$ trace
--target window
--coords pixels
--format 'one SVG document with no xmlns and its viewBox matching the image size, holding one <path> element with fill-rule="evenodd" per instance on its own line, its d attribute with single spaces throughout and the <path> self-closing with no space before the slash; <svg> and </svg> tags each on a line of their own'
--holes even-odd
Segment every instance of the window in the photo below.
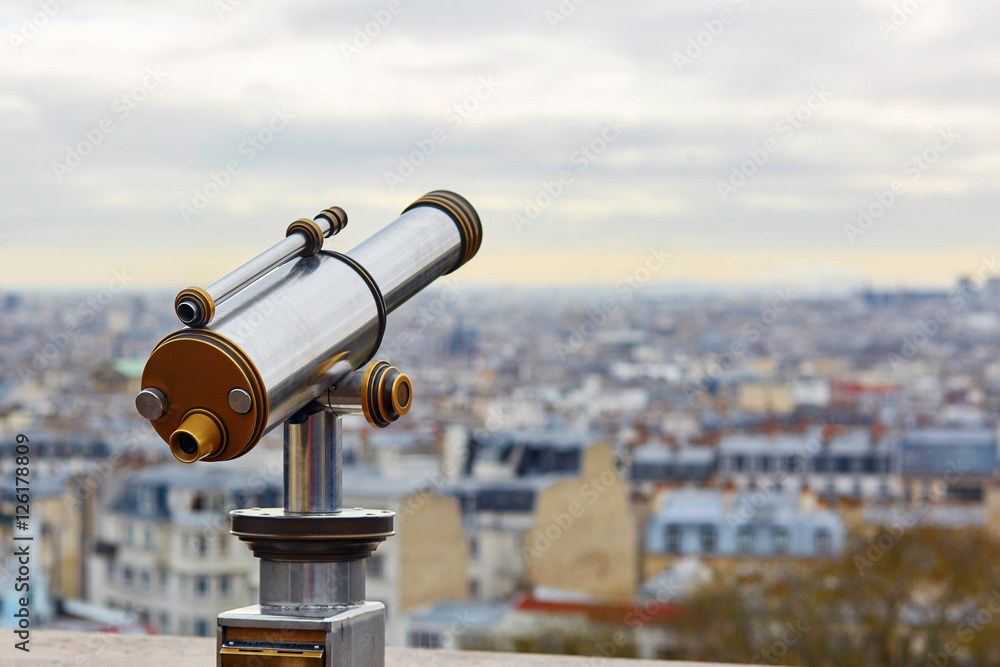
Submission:
<svg viewBox="0 0 1000 667">
<path fill-rule="evenodd" d="M 737 455 L 731 458 L 733 469 L 738 472 L 741 472 L 745 470 L 745 459 L 743 455 Z"/>
<path fill-rule="evenodd" d="M 700 531 L 701 543 L 701 549 L 703 553 L 710 554 L 715 552 L 716 548 L 716 530 L 714 526 L 703 526 Z"/>
<path fill-rule="evenodd" d="M 161 569 L 158 575 L 159 583 L 159 587 L 162 592 L 167 592 L 169 585 L 169 574 L 167 570 Z"/>
<path fill-rule="evenodd" d="M 774 554 L 784 555 L 788 553 L 789 547 L 789 537 L 787 528 L 783 527 L 775 527 L 772 536 Z"/>
<path fill-rule="evenodd" d="M 821 528 L 816 530 L 814 538 L 815 546 L 815 551 L 817 556 L 829 556 L 831 552 L 831 538 L 829 530 Z"/>
<path fill-rule="evenodd" d="M 200 557 L 205 557 L 208 553 L 208 541 L 207 536 L 201 535 L 197 537 L 196 545 L 197 555 Z"/>
<path fill-rule="evenodd" d="M 169 632 L 169 616 L 167 612 L 161 611 L 158 618 L 157 629 L 158 634 L 165 634 Z"/>
<path fill-rule="evenodd" d="M 666 549 L 667 553 L 674 554 L 680 553 L 681 549 L 681 536 L 680 527 L 675 524 L 667 525 L 666 534 Z"/>
<path fill-rule="evenodd" d="M 122 573 L 123 585 L 128 586 L 132 586 L 133 582 L 133 571 L 131 567 L 127 566 L 123 568 Z"/>
<path fill-rule="evenodd" d="M 439 634 L 427 632 L 410 632 L 408 638 L 408 646 L 415 648 L 422 648 L 437 649 L 441 648 L 441 639 Z"/>
<path fill-rule="evenodd" d="M 739 527 L 737 533 L 737 547 L 740 554 L 749 554 L 753 552 L 754 535 L 754 531 L 753 527 L 744 525 Z"/>
<path fill-rule="evenodd" d="M 473 559 L 478 558 L 479 549 L 478 538 L 474 537 L 470 537 L 468 545 L 468 549 L 469 557 Z"/>
<path fill-rule="evenodd" d="M 367 559 L 367 575 L 374 579 L 381 579 L 384 574 L 384 562 L 382 556 L 374 555 Z"/>
<path fill-rule="evenodd" d="M 182 574 L 179 577 L 179 589 L 182 596 L 187 596 L 189 593 L 190 576 Z"/>
<path fill-rule="evenodd" d="M 142 589 L 145 590 L 150 590 L 151 586 L 151 576 L 148 570 L 143 570 L 140 575 L 141 579 Z"/>
<path fill-rule="evenodd" d="M 478 580 L 474 579 L 470 579 L 469 584 L 469 597 L 473 600 L 479 599 L 479 584 Z"/>
<path fill-rule="evenodd" d="M 197 619 L 195 623 L 195 634 L 200 637 L 205 637 L 209 636 L 209 622 L 205 619 Z"/>
<path fill-rule="evenodd" d="M 199 597 L 203 597 L 207 596 L 209 587 L 208 578 L 204 576 L 198 576 L 195 581 L 195 587 L 196 593 Z"/>
<path fill-rule="evenodd" d="M 125 529 L 125 543 L 130 546 L 134 544 L 134 528 L 132 524 L 128 522 Z"/>
<path fill-rule="evenodd" d="M 790 472 L 797 471 L 800 465 L 798 456 L 793 455 L 789 455 L 785 457 L 784 465 L 786 470 Z"/>
<path fill-rule="evenodd" d="M 152 549 L 154 546 L 153 533 L 148 527 L 144 531 L 144 547 L 147 549 Z"/>
<path fill-rule="evenodd" d="M 759 470 L 767 472 L 772 470 L 772 461 L 771 457 L 767 456 L 761 456 L 759 459 Z"/>
<path fill-rule="evenodd" d="M 222 575 L 219 579 L 219 591 L 220 595 L 225 596 L 229 595 L 231 586 L 231 581 L 229 575 Z"/>
</svg>

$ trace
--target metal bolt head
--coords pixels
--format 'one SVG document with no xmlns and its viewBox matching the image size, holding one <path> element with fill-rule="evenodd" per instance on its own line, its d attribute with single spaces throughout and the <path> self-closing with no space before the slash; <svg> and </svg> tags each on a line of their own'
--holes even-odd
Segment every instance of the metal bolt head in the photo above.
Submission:
<svg viewBox="0 0 1000 667">
<path fill-rule="evenodd" d="M 165 415 L 168 409 L 169 404 L 166 396 L 159 389 L 150 387 L 140 391 L 136 397 L 135 402 L 136 408 L 140 415 L 151 421 L 159 419 Z"/>
<path fill-rule="evenodd" d="M 233 388 L 228 395 L 228 402 L 231 408 L 238 414 L 245 414 L 249 413 L 253 406 L 253 401 L 251 395 L 245 390 L 241 388 Z"/>
</svg>

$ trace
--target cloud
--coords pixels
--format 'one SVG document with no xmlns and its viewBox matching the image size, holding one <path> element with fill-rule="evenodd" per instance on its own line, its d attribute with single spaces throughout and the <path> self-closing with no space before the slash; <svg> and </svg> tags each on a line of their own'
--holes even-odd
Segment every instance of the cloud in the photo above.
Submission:
<svg viewBox="0 0 1000 667">
<path fill-rule="evenodd" d="M 517 281 L 554 279 L 545 253 L 560 252 L 560 279 L 590 276 L 595 244 L 612 246 L 623 256 L 641 257 L 650 244 L 666 244 L 676 257 L 785 256 L 794 263 L 821 257 L 824 271 L 878 277 L 880 253 L 913 253 L 905 279 L 924 283 L 923 257 L 936 248 L 951 248 L 942 264 L 1000 242 L 995 219 L 1000 128 L 995 123 L 1000 46 L 987 29 L 1000 19 L 1000 8 L 983 0 L 956 6 L 929 2 L 903 21 L 882 2 L 802 3 L 786 1 L 579 3 L 350 2 L 219 0 L 226 3 L 182 2 L 68 2 L 39 26 L 34 3 L 9 3 L 0 14 L 6 54 L 0 61 L 0 189 L 0 232 L 9 235 L 0 253 L 17 256 L 18 271 L 0 276 L 0 285 L 98 282 L 123 256 L 146 268 L 137 283 L 184 284 L 217 277 L 280 236 L 287 222 L 334 203 L 347 207 L 352 221 L 338 248 L 360 241 L 426 190 L 447 186 L 470 197 L 488 223 L 482 271 L 463 269 L 470 280 L 503 281 L 502 266 L 516 267 Z M 948 125 L 962 137 L 855 247 L 841 229 Z M 572 184 L 520 235 L 511 219 L 563 169 L 575 170 Z M 189 224 L 177 210 L 231 160 L 240 160 L 240 174 Z M 717 189 L 769 137 L 781 138 L 780 148 L 725 202 Z M 581 171 L 573 158 L 614 117 L 627 122 L 627 131 Z M 833 97 L 786 139 L 778 129 L 781 119 L 805 103 L 815 85 L 828 87 Z M 277 108 L 295 115 L 287 127 L 245 164 L 241 144 L 264 129 Z M 394 191 L 386 179 L 437 128 L 447 136 Z M 54 169 L 107 118 L 115 126 L 64 179 Z M 122 118 L 114 105 L 141 85 L 149 66 L 170 73 Z M 670 279 L 714 280 L 720 273 L 678 260 L 688 273 Z M 81 262 L 51 262 L 52 243 L 70 246 Z M 495 92 L 472 102 L 483 76 L 500 82 Z M 934 277 L 963 271 L 958 263 L 934 267 Z M 679 70 L 677 53 L 693 60 Z M 217 249 L 194 257 L 191 247 Z M 884 21 L 901 23 L 887 35 Z"/>
</svg>

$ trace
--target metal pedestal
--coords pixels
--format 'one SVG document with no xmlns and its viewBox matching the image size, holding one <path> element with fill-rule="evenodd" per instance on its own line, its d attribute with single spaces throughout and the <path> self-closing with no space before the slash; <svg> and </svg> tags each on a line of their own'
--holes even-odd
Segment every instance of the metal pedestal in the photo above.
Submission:
<svg viewBox="0 0 1000 667">
<path fill-rule="evenodd" d="M 260 604 L 225 612 L 218 616 L 218 667 L 384 667 L 385 609 L 381 603 L 365 601 L 365 560 L 393 531 L 393 511 L 342 508 L 341 476 L 342 472 L 340 415 L 314 402 L 284 423 L 284 507 L 232 511 L 232 533 L 245 542 L 260 561 Z"/>
</svg>

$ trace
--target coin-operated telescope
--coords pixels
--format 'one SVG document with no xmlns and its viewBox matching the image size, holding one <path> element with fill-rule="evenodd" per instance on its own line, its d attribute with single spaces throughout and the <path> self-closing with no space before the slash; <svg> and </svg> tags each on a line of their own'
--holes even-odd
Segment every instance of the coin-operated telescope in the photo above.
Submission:
<svg viewBox="0 0 1000 667">
<path fill-rule="evenodd" d="M 326 209 L 313 218 L 292 222 L 284 240 L 207 288 L 182 289 L 175 300 L 175 313 L 186 326 L 158 342 L 145 366 L 136 406 L 182 463 L 225 461 L 247 454 L 267 431 L 284 424 L 284 507 L 233 510 L 232 530 L 260 560 L 259 604 L 218 615 L 218 666 L 383 666 L 385 605 L 365 600 L 365 559 L 394 531 L 392 511 L 342 508 L 341 415 L 362 414 L 373 427 L 385 427 L 409 411 L 414 393 L 409 378 L 385 361 L 371 361 L 380 346 L 389 313 L 440 276 L 458 269 L 478 252 L 482 235 L 480 217 L 466 199 L 450 191 L 434 191 L 415 201 L 395 221 L 345 254 L 322 250 L 323 241 L 346 226 L 347 214 L 337 206 Z"/>
</svg>

